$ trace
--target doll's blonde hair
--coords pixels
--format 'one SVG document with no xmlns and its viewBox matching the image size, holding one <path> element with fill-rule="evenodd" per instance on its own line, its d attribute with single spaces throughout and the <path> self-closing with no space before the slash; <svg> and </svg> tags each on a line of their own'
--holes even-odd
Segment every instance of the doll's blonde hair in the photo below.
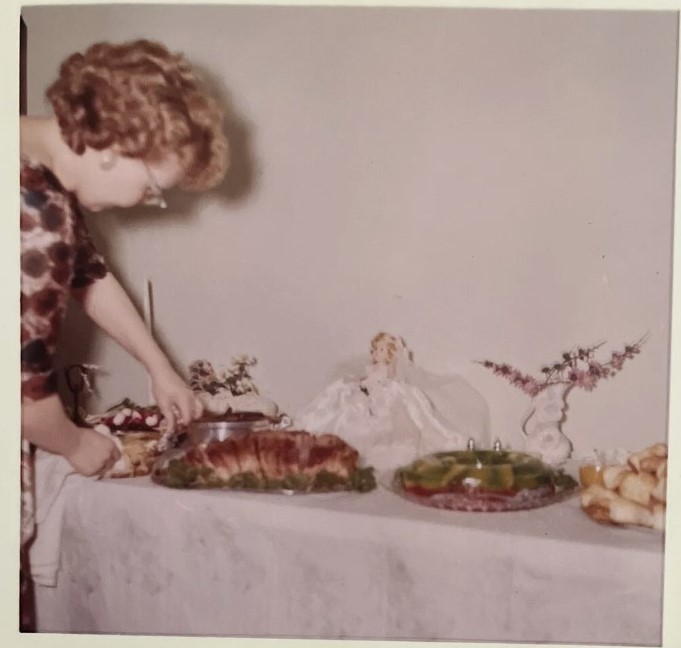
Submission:
<svg viewBox="0 0 681 648">
<path fill-rule="evenodd" d="M 182 54 L 172 53 L 161 44 L 147 40 L 137 40 L 121 44 L 95 43 L 82 53 L 71 54 L 60 66 L 58 77 L 46 92 L 64 139 L 74 152 L 81 155 L 87 147 L 97 150 L 110 148 L 120 155 L 153 161 L 175 153 L 184 172 L 178 186 L 191 190 L 203 190 L 217 185 L 224 177 L 228 162 L 228 146 L 223 127 L 223 113 L 216 99 L 210 94 Z"/>
<path fill-rule="evenodd" d="M 388 360 L 391 361 L 394 359 L 398 346 L 398 338 L 390 333 L 384 332 L 380 332 L 374 336 L 371 341 L 371 351 L 372 355 L 376 350 L 380 342 L 386 341 L 388 348 Z"/>
</svg>

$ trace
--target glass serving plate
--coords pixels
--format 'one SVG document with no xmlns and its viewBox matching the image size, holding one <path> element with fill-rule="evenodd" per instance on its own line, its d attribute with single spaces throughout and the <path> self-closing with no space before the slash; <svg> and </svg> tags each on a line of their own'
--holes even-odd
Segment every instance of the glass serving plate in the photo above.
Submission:
<svg viewBox="0 0 681 648">
<path fill-rule="evenodd" d="M 524 453 L 500 450 L 466 450 L 437 453 L 423 457 L 396 471 L 391 484 L 392 490 L 402 497 L 419 504 L 435 508 L 473 512 L 500 512 L 526 510 L 545 506 L 559 501 L 571 495 L 578 484 L 571 476 L 547 466 L 536 456 Z"/>
</svg>

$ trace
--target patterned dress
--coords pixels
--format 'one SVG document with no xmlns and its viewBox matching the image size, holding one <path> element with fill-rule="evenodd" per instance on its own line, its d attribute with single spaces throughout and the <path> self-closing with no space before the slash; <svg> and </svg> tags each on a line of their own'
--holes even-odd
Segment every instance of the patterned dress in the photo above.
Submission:
<svg viewBox="0 0 681 648">
<path fill-rule="evenodd" d="M 75 197 L 64 189 L 54 175 L 44 166 L 22 160 L 20 170 L 21 204 L 20 224 L 21 238 L 21 378 L 22 402 L 39 400 L 57 393 L 57 376 L 53 357 L 70 294 L 73 289 L 86 287 L 106 275 L 107 269 L 102 258 L 95 249 Z M 30 445 L 22 440 L 21 471 L 21 545 L 24 549 L 35 533 L 32 455 Z"/>
</svg>

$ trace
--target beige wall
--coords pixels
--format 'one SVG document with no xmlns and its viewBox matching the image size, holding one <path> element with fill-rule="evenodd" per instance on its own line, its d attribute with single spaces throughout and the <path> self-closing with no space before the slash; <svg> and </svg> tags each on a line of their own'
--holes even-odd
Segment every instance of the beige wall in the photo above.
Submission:
<svg viewBox="0 0 681 648">
<path fill-rule="evenodd" d="M 145 277 L 154 281 L 158 334 L 181 366 L 201 356 L 220 364 L 241 351 L 258 356 L 257 382 L 292 413 L 324 386 L 340 365 L 365 353 L 369 338 L 380 328 L 402 334 L 423 366 L 436 372 L 459 371 L 489 399 L 493 435 L 517 445 L 519 421 L 527 403 L 523 395 L 473 363 L 472 359 L 508 360 L 529 372 L 572 346 L 608 339 L 608 348 L 651 332 L 644 352 L 620 376 L 589 394 L 573 392 L 566 431 L 580 451 L 609 446 L 636 447 L 665 436 L 671 255 L 676 19 L 671 13 L 204 7 L 82 7 L 25 9 L 29 38 L 29 112 L 45 112 L 42 94 L 63 56 L 98 39 L 154 38 L 185 52 L 206 70 L 230 97 L 236 166 L 223 195 L 190 200 L 174 196 L 175 207 L 162 217 L 146 210 L 91 218 L 92 227 L 123 282 L 140 302 Z M 102 407 L 125 395 L 145 401 L 146 377 L 133 361 L 74 316 L 66 333 L 65 357 L 102 363 L 109 373 L 99 379 Z"/>
</svg>

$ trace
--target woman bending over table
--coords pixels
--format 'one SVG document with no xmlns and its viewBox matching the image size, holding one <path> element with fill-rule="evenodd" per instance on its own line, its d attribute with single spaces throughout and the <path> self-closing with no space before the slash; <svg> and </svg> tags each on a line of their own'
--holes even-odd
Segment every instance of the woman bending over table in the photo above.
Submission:
<svg viewBox="0 0 681 648">
<path fill-rule="evenodd" d="M 143 40 L 122 44 L 98 43 L 65 59 L 47 93 L 54 115 L 46 118 L 21 117 L 21 355 L 22 391 L 22 504 L 21 508 L 22 594 L 30 584 L 26 572 L 26 549 L 35 532 L 31 455 L 31 445 L 63 456 L 79 474 L 92 477 L 113 466 L 119 455 L 112 440 L 88 428 L 78 427 L 66 416 L 57 393 L 57 379 L 53 359 L 69 296 L 79 301 L 87 315 L 144 366 L 152 379 L 154 396 L 170 431 L 202 414 L 202 406 L 153 339 L 128 296 L 96 250 L 84 223 L 80 207 L 95 212 L 108 208 L 147 205 L 165 208 L 164 191 L 176 186 L 189 190 L 207 190 L 224 178 L 228 158 L 222 111 L 182 55 L 171 53 L 161 44 Z"/>
</svg>

